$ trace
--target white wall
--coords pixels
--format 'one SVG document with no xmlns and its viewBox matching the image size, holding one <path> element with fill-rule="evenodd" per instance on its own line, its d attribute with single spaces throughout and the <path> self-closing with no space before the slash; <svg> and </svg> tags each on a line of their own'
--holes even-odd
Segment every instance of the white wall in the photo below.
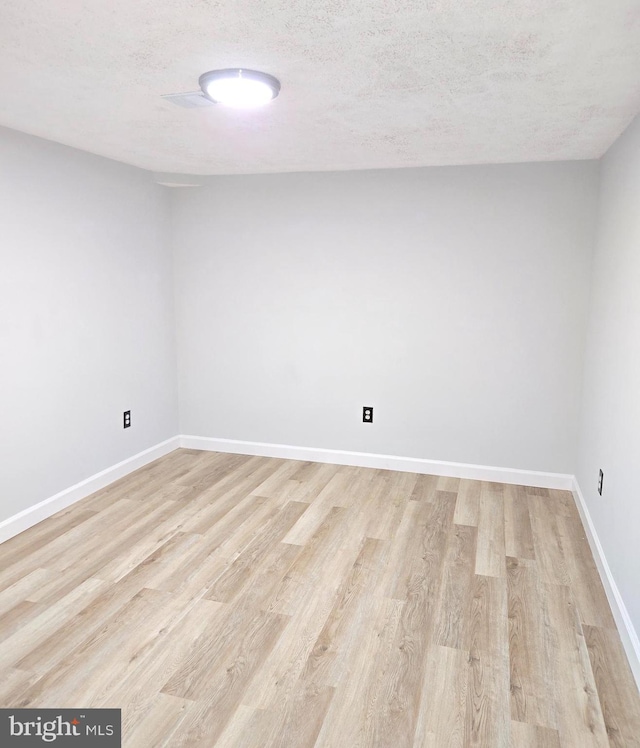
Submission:
<svg viewBox="0 0 640 748">
<path fill-rule="evenodd" d="M 573 474 L 575 467 L 588 287 L 597 196 L 598 168 L 596 161 L 548 164 L 417 169 L 364 172 L 209 178 L 206 187 L 174 192 L 173 235 L 176 270 L 176 302 L 181 432 L 185 434 L 388 454 Z M 375 406 L 375 424 L 361 424 L 362 405 Z"/>
<path fill-rule="evenodd" d="M 173 328 L 171 258 L 168 235 L 169 195 L 144 172 L 111 161 L 5 129 L 0 130 L 0 521 L 130 456 L 177 433 L 177 404 Z M 134 426 L 123 431 L 122 412 L 131 408 Z"/>
<path fill-rule="evenodd" d="M 636 630 L 640 632 L 640 269 L 640 118 L 637 118 L 602 160 L 600 206 L 593 274 L 584 386 L 583 420 L 577 478 L 610 567 Z M 597 492 L 598 468 L 604 470 L 604 490 L 601 498 Z"/>
</svg>

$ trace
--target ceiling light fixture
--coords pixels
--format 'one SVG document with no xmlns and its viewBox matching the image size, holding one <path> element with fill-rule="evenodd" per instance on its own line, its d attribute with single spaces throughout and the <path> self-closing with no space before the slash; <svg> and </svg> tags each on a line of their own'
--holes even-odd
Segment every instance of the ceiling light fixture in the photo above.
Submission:
<svg viewBox="0 0 640 748">
<path fill-rule="evenodd" d="M 206 72 L 199 77 L 199 84 L 203 92 L 212 102 L 236 108 L 251 108 L 263 105 L 277 97 L 280 90 L 280 83 L 276 78 L 266 73 L 238 68 L 233 68 Z"/>
</svg>

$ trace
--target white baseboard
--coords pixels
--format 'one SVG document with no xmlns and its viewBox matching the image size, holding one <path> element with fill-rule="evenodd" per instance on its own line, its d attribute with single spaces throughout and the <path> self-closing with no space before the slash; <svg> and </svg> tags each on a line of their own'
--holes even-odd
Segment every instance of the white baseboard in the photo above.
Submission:
<svg viewBox="0 0 640 748">
<path fill-rule="evenodd" d="M 186 448 L 237 454 L 242 454 L 392 470 L 497 482 L 536 487 L 569 490 L 573 492 L 586 534 L 635 679 L 640 688 L 640 642 L 609 566 L 575 476 L 567 474 L 551 473 L 404 457 L 326 449 L 183 435 L 179 437 L 181 447 Z"/>
<path fill-rule="evenodd" d="M 505 468 L 441 461 L 357 452 L 182 435 L 171 438 L 118 463 L 19 513 L 0 522 L 0 543 L 10 538 L 132 472 L 180 447 L 193 449 L 374 468 L 496 482 L 572 491 L 601 578 L 636 682 L 640 688 L 640 642 L 608 563 L 577 480 L 572 475 Z"/>
<path fill-rule="evenodd" d="M 0 522 L 0 543 L 16 535 L 78 501 L 105 487 L 111 483 L 178 448 L 180 444 L 179 437 L 173 437 L 120 462 L 50 497 L 27 509 Z"/>
<path fill-rule="evenodd" d="M 640 640 L 629 615 L 608 563 L 587 506 L 586 502 L 576 479 L 574 478 L 572 491 L 602 582 L 636 683 L 640 689 Z"/>
<path fill-rule="evenodd" d="M 183 435 L 180 439 L 180 446 L 185 448 L 316 462 L 374 468 L 487 481 L 554 489 L 571 490 L 573 485 L 573 476 L 568 474 L 551 473 L 423 459 L 329 449 L 304 447 Z"/>
</svg>

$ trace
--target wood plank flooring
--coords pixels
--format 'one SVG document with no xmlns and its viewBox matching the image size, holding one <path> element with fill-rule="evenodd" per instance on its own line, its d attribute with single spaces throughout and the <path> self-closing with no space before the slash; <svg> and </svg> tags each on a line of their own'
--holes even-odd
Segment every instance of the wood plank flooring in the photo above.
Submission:
<svg viewBox="0 0 640 748">
<path fill-rule="evenodd" d="M 0 707 L 121 707 L 125 747 L 196 746 L 226 748 L 598 748 L 640 745 L 640 700 L 571 495 L 564 492 L 377 470 L 183 450 L 178 450 L 0 545 Z"/>
</svg>

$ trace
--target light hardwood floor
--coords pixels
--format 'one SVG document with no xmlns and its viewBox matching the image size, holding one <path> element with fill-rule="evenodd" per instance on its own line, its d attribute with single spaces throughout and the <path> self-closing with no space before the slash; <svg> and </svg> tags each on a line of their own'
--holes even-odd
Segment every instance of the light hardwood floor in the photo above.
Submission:
<svg viewBox="0 0 640 748">
<path fill-rule="evenodd" d="M 0 545 L 0 707 L 121 707 L 125 747 L 202 746 L 209 748 L 350 748 L 363 747 L 597 748 L 640 745 L 640 700 L 570 493 L 377 470 L 179 450 Z"/>
</svg>

